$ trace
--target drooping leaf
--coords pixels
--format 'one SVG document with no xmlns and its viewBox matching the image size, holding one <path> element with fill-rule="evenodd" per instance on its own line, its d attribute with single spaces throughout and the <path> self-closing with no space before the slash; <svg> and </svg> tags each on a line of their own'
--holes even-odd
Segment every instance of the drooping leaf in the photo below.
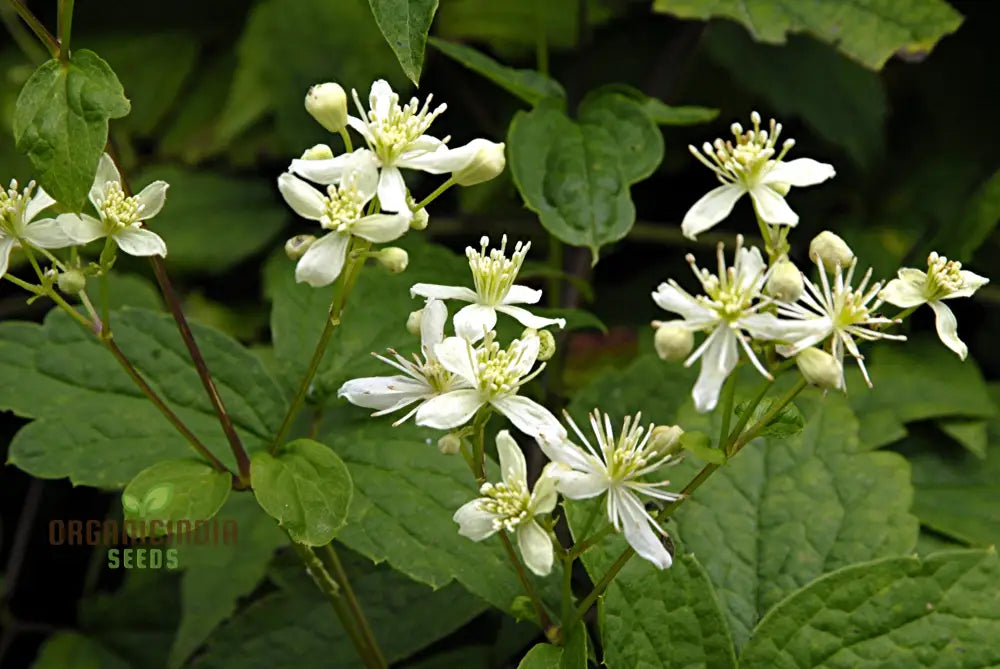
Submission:
<svg viewBox="0 0 1000 669">
<path fill-rule="evenodd" d="M 139 472 L 127 485 L 123 494 L 126 521 L 141 521 L 134 524 L 136 532 L 142 532 L 142 536 L 152 536 L 156 533 L 169 533 L 167 524 L 183 520 L 194 522 L 211 519 L 225 502 L 231 489 L 232 477 L 229 472 L 219 472 L 205 461 L 192 459 L 176 459 L 161 461 Z M 125 503 L 126 496 L 140 500 L 139 508 L 132 512 Z M 157 527 L 150 527 L 155 520 L 163 523 Z"/>
<path fill-rule="evenodd" d="M 98 55 L 86 49 L 76 50 L 66 64 L 54 59 L 42 64 L 26 83 L 17 100 L 13 128 L 17 149 L 27 154 L 34 168 L 37 180 L 56 200 L 75 211 L 82 210 L 107 140 L 109 119 L 120 118 L 129 113 L 130 105 L 114 72 Z"/>
<path fill-rule="evenodd" d="M 369 0 L 370 8 L 383 35 L 395 54 L 403 70 L 414 85 L 418 85 L 424 59 L 424 51 L 429 30 L 438 6 L 438 0 Z"/>
<path fill-rule="evenodd" d="M 528 103 L 534 105 L 545 99 L 553 98 L 559 100 L 565 98 L 565 92 L 560 84 L 543 73 L 532 70 L 511 68 L 503 65 L 483 54 L 469 47 L 432 37 L 428 40 L 436 49 L 466 67 L 483 76 Z"/>
<path fill-rule="evenodd" d="M 783 45 L 789 33 L 807 32 L 822 40 L 833 44 L 841 51 L 871 69 L 880 69 L 894 53 L 928 53 L 942 37 L 955 31 L 962 22 L 962 16 L 942 0 L 858 0 L 849 4 L 835 3 L 810 3 L 804 6 L 794 0 L 654 0 L 654 10 L 689 19 L 727 18 L 742 23 L 758 41 Z"/>
</svg>

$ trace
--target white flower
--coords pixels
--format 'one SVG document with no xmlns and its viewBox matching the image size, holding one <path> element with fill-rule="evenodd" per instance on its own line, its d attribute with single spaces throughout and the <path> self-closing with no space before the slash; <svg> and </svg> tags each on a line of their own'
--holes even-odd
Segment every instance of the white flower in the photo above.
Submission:
<svg viewBox="0 0 1000 669">
<path fill-rule="evenodd" d="M 489 241 L 485 236 L 481 238 L 481 249 L 477 251 L 471 247 L 465 248 L 476 289 L 420 283 L 414 285 L 410 290 L 411 294 L 440 299 L 455 299 L 472 303 L 457 312 L 454 317 L 455 333 L 473 342 L 477 341 L 495 327 L 498 311 L 513 317 L 528 328 L 539 329 L 552 325 L 565 326 L 565 319 L 550 319 L 537 316 L 516 304 L 536 304 L 542 296 L 542 291 L 514 284 L 531 244 L 518 242 L 510 259 L 505 254 L 507 238 L 504 234 L 500 249 L 491 249 L 488 255 L 486 251 Z"/>
<path fill-rule="evenodd" d="M 754 127 L 744 133 L 739 123 L 731 125 L 734 141 L 715 140 L 714 144 L 705 143 L 702 149 L 704 155 L 693 146 L 688 146 L 693 155 L 715 173 L 722 185 L 712 190 L 695 203 L 687 213 L 682 223 L 683 234 L 692 239 L 728 216 L 736 202 L 742 195 L 749 193 L 758 216 L 767 224 L 795 226 L 799 218 L 783 198 L 790 186 L 798 187 L 818 184 L 834 176 L 836 170 L 830 165 L 806 158 L 786 162 L 782 160 L 794 144 L 794 140 L 786 140 L 776 156 L 777 143 L 782 127 L 772 119 L 769 130 L 760 130 L 760 115 L 754 112 L 750 115 Z"/>
<path fill-rule="evenodd" d="M 890 281 L 879 295 L 880 299 L 902 308 L 913 308 L 925 303 L 932 308 L 935 314 L 936 327 L 940 340 L 963 360 L 967 357 L 967 347 L 957 336 L 957 322 L 952 311 L 942 300 L 971 296 L 990 280 L 970 271 L 961 269 L 961 264 L 932 252 L 928 257 L 928 269 L 926 273 L 912 268 L 899 269 L 898 278 Z"/>
<path fill-rule="evenodd" d="M 552 513 L 557 500 L 555 481 L 550 475 L 551 466 L 546 467 L 533 490 L 529 492 L 526 463 L 522 452 L 507 430 L 498 432 L 496 440 L 503 483 L 484 483 L 480 489 L 481 497 L 467 503 L 458 509 L 452 519 L 460 525 L 459 533 L 475 541 L 482 541 L 499 531 L 514 532 L 519 549 L 528 568 L 537 575 L 546 576 L 551 572 L 553 561 L 553 545 L 550 535 L 536 520 L 538 516 Z"/>
<path fill-rule="evenodd" d="M 539 350 L 540 343 L 537 335 L 530 335 L 512 342 L 507 349 L 503 349 L 494 341 L 495 333 L 491 332 L 477 349 L 463 337 L 448 337 L 433 349 L 442 367 L 465 381 L 470 386 L 454 390 L 430 399 L 420 406 L 416 415 L 416 424 L 444 430 L 455 428 L 468 422 L 479 409 L 488 404 L 504 415 L 520 430 L 531 436 L 536 436 L 544 430 L 562 430 L 557 420 L 548 410 L 530 399 L 517 395 L 519 388 L 540 372 L 544 365 L 532 372 Z"/>
<path fill-rule="evenodd" d="M 39 187 L 32 197 L 32 192 L 35 188 L 35 183 L 30 181 L 23 191 L 18 191 L 18 182 L 12 179 L 8 190 L 0 190 L 0 278 L 6 274 L 9 264 L 9 257 L 14 248 L 24 243 L 39 248 L 60 248 L 73 245 L 73 240 L 68 237 L 55 219 L 33 220 L 43 210 L 54 204 L 55 200 Z"/>
<path fill-rule="evenodd" d="M 400 168 L 414 169 L 435 174 L 441 174 L 463 169 L 476 158 L 486 140 L 476 140 L 465 146 L 449 150 L 444 140 L 425 134 L 436 117 L 446 110 L 446 104 L 430 109 L 432 95 L 428 97 L 423 107 L 415 97 L 405 106 L 400 106 L 399 97 L 384 80 L 377 80 L 372 85 L 369 97 L 369 111 L 364 110 L 356 91 L 352 92 L 360 117 L 348 116 L 347 123 L 363 137 L 368 147 L 375 155 L 380 172 L 377 189 L 380 205 L 383 210 L 409 214 L 406 200 L 407 190 Z M 317 183 L 328 184 L 338 180 L 344 167 L 344 156 L 326 160 L 294 160 L 290 167 L 291 171 Z"/>
<path fill-rule="evenodd" d="M 821 287 L 817 287 L 810 279 L 804 277 L 806 289 L 797 303 L 778 303 L 778 314 L 801 322 L 804 328 L 789 346 L 779 346 L 777 350 L 788 358 L 829 338 L 830 351 L 839 364 L 842 375 L 845 351 L 855 358 L 868 386 L 873 386 L 854 338 L 870 341 L 884 339 L 904 341 L 907 337 L 879 331 L 880 327 L 895 323 L 892 319 L 874 315 L 883 302 L 876 298 L 882 287 L 882 282 L 876 282 L 869 287 L 872 271 L 868 270 L 855 290 L 851 285 L 858 260 L 852 261 L 845 275 L 842 267 L 836 265 L 832 287 L 821 259 L 818 263 Z M 846 390 L 846 385 L 842 377 L 838 387 Z"/>
<path fill-rule="evenodd" d="M 403 235 L 409 227 L 409 216 L 395 214 L 377 214 L 365 215 L 365 207 L 374 197 L 378 177 L 374 157 L 370 152 L 362 149 L 346 155 L 348 160 L 338 179 L 340 185 L 328 184 L 326 195 L 290 173 L 283 173 L 278 180 L 278 187 L 286 202 L 301 217 L 319 222 L 322 227 L 330 232 L 313 243 L 298 261 L 296 268 L 296 280 L 317 287 L 329 285 L 338 278 L 343 268 L 352 235 L 377 243 L 393 241 Z"/>
<path fill-rule="evenodd" d="M 669 321 L 658 325 L 708 332 L 707 339 L 685 360 L 685 367 L 702 358 L 701 371 L 692 393 L 696 409 L 702 413 L 714 409 L 723 383 L 736 366 L 741 346 L 758 371 L 767 378 L 771 377 L 751 348 L 745 332 L 755 339 L 785 340 L 796 335 L 801 328 L 798 324 L 780 320 L 770 313 L 757 313 L 760 308 L 771 302 L 766 298 L 756 302 L 767 279 L 766 267 L 758 248 L 742 248 L 743 237 L 738 235 L 734 266 L 726 268 L 723 245 L 717 246 L 718 274 L 714 275 L 707 270 L 698 268 L 692 255 L 687 258 L 706 295 L 692 296 L 672 280 L 659 286 L 652 296 L 658 306 L 682 316 L 682 320 Z"/>
<path fill-rule="evenodd" d="M 163 180 L 154 181 L 135 196 L 126 196 L 122 186 L 121 177 L 112 159 L 105 153 L 100 158 L 94 182 L 89 192 L 89 199 L 99 215 L 99 220 L 87 214 L 63 214 L 56 219 L 75 244 L 85 244 L 100 238 L 111 238 L 124 253 L 135 256 L 167 256 L 167 248 L 163 239 L 155 233 L 142 227 L 142 223 L 158 214 L 164 205 L 168 184 Z"/>
<path fill-rule="evenodd" d="M 539 437 L 538 442 L 544 453 L 554 462 L 563 466 L 553 469 L 553 476 L 558 480 L 558 492 L 570 499 L 588 499 L 607 493 L 606 504 L 608 518 L 616 530 L 623 532 L 626 540 L 638 554 L 661 569 L 670 568 L 673 559 L 653 530 L 667 534 L 646 509 L 642 496 L 668 502 L 679 499 L 681 495 L 664 490 L 669 481 L 645 482 L 642 478 L 675 461 L 675 455 L 664 452 L 671 439 L 652 439 L 654 426 L 640 427 L 641 414 L 624 418 L 621 432 L 616 440 L 609 416 L 600 414 L 596 409 L 590 414 L 590 422 L 599 448 L 593 447 L 570 416 L 566 414 L 567 422 L 585 446 L 586 451 L 563 436 L 546 433 Z M 676 441 L 681 433 L 680 428 L 672 428 L 672 440 Z"/>
<path fill-rule="evenodd" d="M 469 387 L 464 380 L 442 367 L 434 352 L 434 347 L 444 339 L 443 330 L 448 315 L 443 301 L 429 300 L 423 312 L 420 325 L 421 341 L 421 356 L 414 354 L 411 361 L 395 351 L 389 350 L 394 360 L 376 353 L 375 357 L 401 371 L 402 375 L 361 378 L 348 381 L 338 389 L 338 396 L 347 398 L 352 404 L 377 410 L 372 416 L 379 416 L 394 412 L 417 402 L 421 403 L 393 424 L 398 425 L 410 418 L 428 400 L 456 389 Z"/>
</svg>

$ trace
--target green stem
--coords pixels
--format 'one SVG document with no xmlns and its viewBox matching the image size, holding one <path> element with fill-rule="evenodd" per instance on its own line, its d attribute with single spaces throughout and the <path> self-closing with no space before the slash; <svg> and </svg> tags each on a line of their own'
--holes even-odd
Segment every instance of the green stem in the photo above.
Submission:
<svg viewBox="0 0 1000 669">
<path fill-rule="evenodd" d="M 362 609 L 348 578 L 347 574 L 332 543 L 324 547 L 330 565 L 334 571 L 334 578 L 343 590 L 347 605 L 357 623 L 360 633 L 370 650 L 379 667 L 386 669 L 388 665 L 381 650 L 373 631 Z"/>
<path fill-rule="evenodd" d="M 24 26 L 11 5 L 0 3 L 0 19 L 25 56 L 33 63 L 40 63 L 48 59 L 45 49 L 39 47 L 34 38 Z"/>
<path fill-rule="evenodd" d="M 612 525 L 607 525 L 602 529 L 588 537 L 582 541 L 575 544 L 567 554 L 567 558 L 575 559 L 580 556 L 600 541 L 606 536 L 612 533 L 614 529 Z"/>
<path fill-rule="evenodd" d="M 549 75 L 549 56 L 547 38 L 546 27 L 539 14 L 540 5 L 536 5 L 536 66 L 538 71 L 545 75 Z"/>
<path fill-rule="evenodd" d="M 473 444 L 473 462 L 474 468 L 473 472 L 476 478 L 478 487 L 482 485 L 486 482 L 485 462 L 485 429 L 491 415 L 491 408 L 487 405 L 480 410 L 474 419 L 473 428 L 475 437 Z"/>
<path fill-rule="evenodd" d="M 74 0 L 59 0 L 58 7 L 58 39 L 60 47 L 59 56 L 61 61 L 65 63 L 69 61 L 71 40 L 73 14 L 74 8 Z"/>
<path fill-rule="evenodd" d="M 60 51 L 59 44 L 55 37 L 50 33 L 36 16 L 23 4 L 21 0 L 8 0 L 10 4 L 39 40 L 47 49 L 52 58 L 58 58 Z"/>
<path fill-rule="evenodd" d="M 353 152 L 353 147 L 352 142 L 346 128 L 340 128 L 339 134 L 343 141 L 345 146 L 346 153 L 350 153 Z"/>
<path fill-rule="evenodd" d="M 768 410 L 754 426 L 749 429 L 733 443 L 732 450 L 733 454 L 737 453 L 748 443 L 758 436 L 777 416 L 808 384 L 806 380 L 800 377 L 794 385 Z"/>
<path fill-rule="evenodd" d="M 451 177 L 442 184 L 429 195 L 410 209 L 414 212 L 416 212 L 424 208 L 442 194 L 455 183 L 454 177 Z"/>
<path fill-rule="evenodd" d="M 34 295 L 44 295 L 45 291 L 41 287 L 27 282 L 6 272 L 2 277 Z"/>
<path fill-rule="evenodd" d="M 547 614 L 522 563 L 515 550 L 505 530 L 500 530 L 499 535 L 508 558 L 514 568 L 521 583 L 533 606 L 540 625 L 542 629 L 547 631 L 552 627 L 552 623 Z"/>
<path fill-rule="evenodd" d="M 736 374 L 732 372 L 726 380 L 722 391 L 723 397 L 721 423 L 720 431 L 718 439 L 718 444 L 721 448 L 724 441 L 728 436 L 733 410 L 735 396 Z"/>
<path fill-rule="evenodd" d="M 570 551 L 563 559 L 562 597 L 560 619 L 562 621 L 566 621 L 570 616 L 574 602 L 573 600 L 572 581 L 572 573 L 575 557 Z"/>
</svg>

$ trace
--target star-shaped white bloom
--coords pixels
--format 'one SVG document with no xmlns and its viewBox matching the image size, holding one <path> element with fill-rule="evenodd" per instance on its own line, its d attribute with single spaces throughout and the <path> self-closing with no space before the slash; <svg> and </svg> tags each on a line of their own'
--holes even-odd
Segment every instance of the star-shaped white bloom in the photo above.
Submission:
<svg viewBox="0 0 1000 669">
<path fill-rule="evenodd" d="M 362 105 L 356 91 L 352 92 L 360 117 L 348 116 L 348 124 L 363 137 L 369 149 L 373 152 L 380 170 L 377 192 L 382 210 L 407 214 L 409 210 L 406 200 L 407 190 L 400 168 L 412 169 L 435 174 L 454 172 L 468 166 L 485 146 L 496 146 L 484 139 L 477 139 L 462 147 L 449 150 L 446 145 L 448 138 L 440 140 L 426 133 L 435 118 L 446 110 L 446 104 L 430 109 L 432 95 L 428 97 L 423 107 L 415 97 L 406 106 L 400 106 L 399 97 L 384 80 L 377 80 L 372 84 L 367 112 Z M 344 155 L 324 160 L 293 160 L 289 170 L 317 183 L 330 184 L 340 179 L 346 159 Z"/>
<path fill-rule="evenodd" d="M 783 158 L 794 144 L 794 140 L 785 140 L 779 153 L 776 148 L 782 127 L 772 119 L 769 130 L 760 130 L 760 115 L 753 111 L 751 118 L 754 127 L 746 131 L 736 122 L 730 127 L 735 139 L 731 141 L 715 140 L 714 144 L 704 143 L 701 153 L 693 146 L 688 146 L 694 156 L 715 173 L 722 185 L 710 191 L 693 205 L 682 220 L 682 232 L 687 237 L 693 239 L 727 217 L 740 197 L 749 192 L 758 216 L 767 224 L 795 226 L 799 218 L 786 202 L 784 196 L 790 186 L 800 187 L 818 184 L 834 176 L 836 170 L 830 165 L 806 158 L 784 162 Z"/>
<path fill-rule="evenodd" d="M 791 341 L 790 345 L 776 347 L 783 356 L 790 357 L 811 346 L 829 340 L 829 351 L 839 363 L 842 375 L 845 351 L 855 358 L 868 386 L 872 384 L 855 338 L 869 341 L 881 339 L 905 341 L 906 337 L 883 332 L 879 328 L 897 322 L 892 319 L 875 315 L 883 301 L 876 298 L 882 287 L 881 281 L 869 285 L 873 270 L 867 271 L 856 289 L 851 286 L 857 261 L 853 260 L 845 273 L 839 264 L 835 266 L 834 281 L 831 285 L 821 259 L 817 263 L 819 267 L 820 287 L 804 276 L 806 289 L 797 303 L 778 303 L 778 312 L 784 317 L 797 320 L 805 326 L 800 336 Z M 846 391 L 846 383 L 842 377 L 839 387 Z"/>
<path fill-rule="evenodd" d="M 61 248 L 73 245 L 73 240 L 69 238 L 55 219 L 33 220 L 39 213 L 53 204 L 55 200 L 40 187 L 35 191 L 36 186 L 35 182 L 29 182 L 23 191 L 19 191 L 17 181 L 11 180 L 8 191 L 0 189 L 0 278 L 6 274 L 9 264 L 10 255 L 14 248 L 24 244 L 44 249 Z"/>
<path fill-rule="evenodd" d="M 477 348 L 463 337 L 448 337 L 433 349 L 439 362 L 445 369 L 467 382 L 468 387 L 453 390 L 430 399 L 420 406 L 416 415 L 416 424 L 444 430 L 448 430 L 466 424 L 480 408 L 488 404 L 504 415 L 520 430 L 531 436 L 536 436 L 546 429 L 561 429 L 557 419 L 543 406 L 517 394 L 521 386 L 540 373 L 544 365 L 532 371 L 538 356 L 540 343 L 538 336 L 533 334 L 514 341 L 504 350 L 494 341 L 495 333 L 491 331 Z"/>
<path fill-rule="evenodd" d="M 682 496 L 665 490 L 670 481 L 648 482 L 643 478 L 678 460 L 668 450 L 682 435 L 681 429 L 673 426 L 653 440 L 654 424 L 644 428 L 640 425 L 641 414 L 625 417 L 620 435 L 616 438 L 608 414 L 603 415 L 595 409 L 590 415 L 590 421 L 597 443 L 596 450 L 590 443 L 570 416 L 566 413 L 566 421 L 587 449 L 581 448 L 562 435 L 543 433 L 538 439 L 539 446 L 551 460 L 561 466 L 553 469 L 553 475 L 558 481 L 557 490 L 568 499 L 586 499 L 606 494 L 607 516 L 615 529 L 623 532 L 626 540 L 638 554 L 661 569 L 670 568 L 673 559 L 653 530 L 662 535 L 667 534 L 646 509 L 642 496 L 670 503 Z"/>
<path fill-rule="evenodd" d="M 349 243 L 352 235 L 377 243 L 385 243 L 401 237 L 409 227 L 410 216 L 397 214 L 377 214 L 365 215 L 365 206 L 375 197 L 378 174 L 374 157 L 369 151 L 363 149 L 350 153 L 338 180 L 339 185 L 328 184 L 325 195 L 312 186 L 290 173 L 283 173 L 278 180 L 278 187 L 287 204 L 301 217 L 319 222 L 322 227 L 330 232 L 313 243 L 298 261 L 296 268 L 296 280 L 317 287 L 329 285 L 338 278 L 343 268 Z"/>
<path fill-rule="evenodd" d="M 687 258 L 706 295 L 692 296 L 672 280 L 659 286 L 652 296 L 657 305 L 666 310 L 680 315 L 683 319 L 653 324 L 659 326 L 673 326 L 694 332 L 701 331 L 708 333 L 706 339 L 683 363 L 688 367 L 701 358 L 701 371 L 692 392 L 696 409 L 702 413 L 715 408 L 722 385 L 738 363 L 740 346 L 758 371 L 767 378 L 771 376 L 760 362 L 750 346 L 747 335 L 755 339 L 770 340 L 788 340 L 798 335 L 802 324 L 781 320 L 769 313 L 757 312 L 772 301 L 768 298 L 761 299 L 761 292 L 768 276 L 759 248 L 742 248 L 743 237 L 738 236 L 734 265 L 726 268 L 723 245 L 719 244 L 717 249 L 718 273 L 714 274 L 696 266 L 693 256 Z"/>
<path fill-rule="evenodd" d="M 456 511 L 452 519 L 460 525 L 459 533 L 475 541 L 482 541 L 499 531 L 513 532 L 525 563 L 532 572 L 541 576 L 550 574 L 553 562 L 553 544 L 550 535 L 537 521 L 538 516 L 550 514 L 555 507 L 557 499 L 556 482 L 551 476 L 551 465 L 544 469 L 533 490 L 529 489 L 526 463 L 523 453 L 506 429 L 498 433 L 496 440 L 502 478 L 502 483 L 484 483 L 479 490 L 482 496 L 465 504 Z"/>
<path fill-rule="evenodd" d="M 491 249 L 487 255 L 488 237 L 482 237 L 480 251 L 468 246 L 466 251 L 476 290 L 464 287 L 419 283 L 410 288 L 411 295 L 442 299 L 455 299 L 472 303 L 456 312 L 454 322 L 456 334 L 473 342 L 477 341 L 496 326 L 498 311 L 511 316 L 527 327 L 538 330 L 551 325 L 565 326 L 565 320 L 545 318 L 533 314 L 516 304 L 536 304 L 542 296 L 542 291 L 514 284 L 530 246 L 530 242 L 523 244 L 518 241 L 510 258 L 505 255 L 507 238 L 504 234 L 500 249 Z"/>
<path fill-rule="evenodd" d="M 960 262 L 952 261 L 933 252 L 928 257 L 928 272 L 910 268 L 903 268 L 898 271 L 898 278 L 889 281 L 878 297 L 884 301 L 902 308 L 911 308 L 927 303 L 935 313 L 936 330 L 942 342 L 963 360 L 967 357 L 968 350 L 957 334 L 957 321 L 952 311 L 942 300 L 969 297 L 990 280 L 963 268 Z"/>
<path fill-rule="evenodd" d="M 168 184 L 160 179 L 151 183 L 135 196 L 125 196 L 120 175 L 112 159 L 106 153 L 101 156 L 93 185 L 89 192 L 89 200 L 97 211 L 99 219 L 86 214 L 63 214 L 56 218 L 67 235 L 77 244 L 85 244 L 100 238 L 111 238 L 124 253 L 135 256 L 167 256 L 167 246 L 159 235 L 143 227 L 143 222 L 157 215 L 164 205 Z"/>
</svg>

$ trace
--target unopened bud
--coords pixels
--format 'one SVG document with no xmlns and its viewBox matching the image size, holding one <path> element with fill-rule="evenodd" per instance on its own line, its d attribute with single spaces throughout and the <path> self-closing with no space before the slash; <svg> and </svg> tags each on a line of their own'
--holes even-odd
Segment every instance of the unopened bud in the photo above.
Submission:
<svg viewBox="0 0 1000 669">
<path fill-rule="evenodd" d="M 423 312 L 423 308 L 412 312 L 409 315 L 406 322 L 406 328 L 409 333 L 418 337 L 421 333 L 421 328 Z"/>
<path fill-rule="evenodd" d="M 305 98 L 305 108 L 323 127 L 332 132 L 339 132 L 346 127 L 348 114 L 346 93 L 340 85 L 335 83 L 323 83 L 311 87 Z"/>
<path fill-rule="evenodd" d="M 781 258 L 771 270 L 771 275 L 766 284 L 767 293 L 782 302 L 796 302 L 802 294 L 804 287 L 803 279 L 800 271 L 788 258 Z"/>
<path fill-rule="evenodd" d="M 678 426 L 657 426 L 652 429 L 649 447 L 657 452 L 657 454 L 662 456 L 680 453 L 683 449 L 680 440 L 685 431 Z"/>
<path fill-rule="evenodd" d="M 303 152 L 301 159 L 306 160 L 323 160 L 332 159 L 334 156 L 332 149 L 326 144 L 317 144 Z"/>
<path fill-rule="evenodd" d="M 458 453 L 461 449 L 462 441 L 459 435 L 453 432 L 449 432 L 438 440 L 437 445 L 440 452 L 447 455 Z"/>
<path fill-rule="evenodd" d="M 525 335 L 533 332 L 539 339 L 539 351 L 537 359 L 540 361 L 546 361 L 552 358 L 556 351 L 556 344 L 554 336 L 549 330 L 541 330 L 535 331 L 530 329 L 525 331 Z"/>
<path fill-rule="evenodd" d="M 60 291 L 66 294 L 76 294 L 84 290 L 86 286 L 86 276 L 78 270 L 74 269 L 70 269 L 58 275 L 57 280 L 57 284 Z"/>
<path fill-rule="evenodd" d="M 286 255 L 290 260 L 297 261 L 304 255 L 311 245 L 318 239 L 312 235 L 305 234 L 298 235 L 287 240 L 284 248 Z"/>
<path fill-rule="evenodd" d="M 796 357 L 796 364 L 806 381 L 822 388 L 840 388 L 842 380 L 842 367 L 840 362 L 829 353 L 818 348 L 811 347 L 803 350 Z"/>
<path fill-rule="evenodd" d="M 423 230 L 427 228 L 429 220 L 429 215 L 425 207 L 413 212 L 413 215 L 410 221 L 410 227 L 415 230 Z"/>
<path fill-rule="evenodd" d="M 391 273 L 395 274 L 403 272 L 406 268 L 408 264 L 408 254 L 405 250 L 398 247 L 386 247 L 375 254 L 376 260 Z"/>
<path fill-rule="evenodd" d="M 682 360 L 688 356 L 694 347 L 694 337 L 692 332 L 681 326 L 665 324 L 657 327 L 654 337 L 654 347 L 659 357 L 666 361 L 677 361 Z"/>
<path fill-rule="evenodd" d="M 854 259 L 854 253 L 843 239 L 830 231 L 823 231 L 810 242 L 809 251 L 809 258 L 818 265 L 821 261 L 825 271 L 833 272 L 836 265 L 846 269 Z"/>
<path fill-rule="evenodd" d="M 503 172 L 506 163 L 504 143 L 496 143 L 483 139 L 474 139 L 471 144 L 478 144 L 478 149 L 470 163 L 461 169 L 454 172 L 452 176 L 456 183 L 461 186 L 471 186 L 493 179 Z"/>
</svg>

